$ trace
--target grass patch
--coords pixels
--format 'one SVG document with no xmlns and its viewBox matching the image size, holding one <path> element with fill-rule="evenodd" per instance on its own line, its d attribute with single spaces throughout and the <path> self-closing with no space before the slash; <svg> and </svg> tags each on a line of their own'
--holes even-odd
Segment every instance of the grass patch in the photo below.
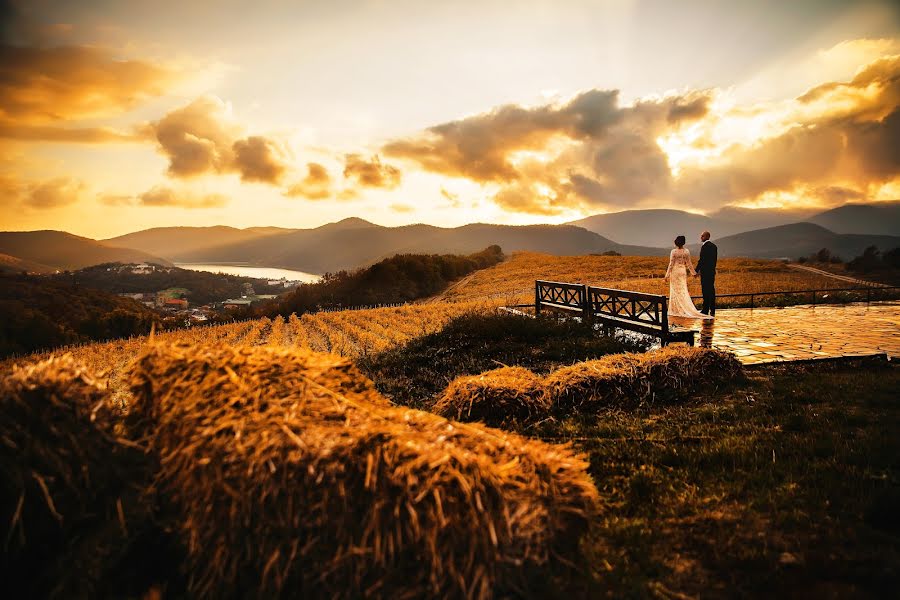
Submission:
<svg viewBox="0 0 900 600">
<path fill-rule="evenodd" d="M 594 422 L 571 419 L 544 430 L 546 437 L 571 439 L 590 456 L 591 470 L 603 499 L 604 512 L 592 527 L 584 548 L 593 570 L 583 592 L 594 597 L 676 597 L 674 593 L 698 597 L 884 597 L 900 586 L 900 440 L 896 434 L 900 425 L 900 367 L 846 364 L 798 367 L 773 366 L 752 371 L 750 380 L 711 398 L 697 398 L 687 405 L 601 411 Z"/>
<path fill-rule="evenodd" d="M 355 364 L 375 382 L 377 388 L 397 404 L 419 407 L 430 407 L 436 398 L 454 378 L 463 375 L 473 375 L 502 366 L 520 366 L 542 375 L 560 367 L 610 354 L 645 351 L 646 343 L 618 337 L 604 336 L 586 326 L 572 320 L 557 322 L 549 318 L 536 319 L 505 313 L 480 314 L 476 313 L 454 318 L 440 331 L 413 340 L 404 346 L 359 358 Z"/>
</svg>

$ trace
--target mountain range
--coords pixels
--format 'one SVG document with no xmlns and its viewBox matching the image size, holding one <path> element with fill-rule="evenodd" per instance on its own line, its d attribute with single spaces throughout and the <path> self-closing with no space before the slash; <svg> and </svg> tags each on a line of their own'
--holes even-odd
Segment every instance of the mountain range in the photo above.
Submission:
<svg viewBox="0 0 900 600">
<path fill-rule="evenodd" d="M 0 272 L 9 271 L 52 272 L 58 270 L 73 270 L 108 262 L 137 263 L 150 262 L 168 266 L 173 263 L 162 257 L 139 249 L 118 246 L 60 231 L 45 230 L 28 232 L 0 232 Z"/>
<path fill-rule="evenodd" d="M 709 230 L 715 238 L 722 238 L 746 232 L 802 222 L 813 223 L 840 234 L 900 235 L 900 201 L 874 204 L 849 204 L 822 212 L 803 210 L 747 209 L 732 207 L 726 207 L 708 216 L 684 211 L 666 209 L 632 210 L 596 215 L 568 223 L 579 226 L 619 242 L 645 246 L 669 245 L 676 235 L 685 235 L 690 242 L 696 239 L 702 231 Z"/>
<path fill-rule="evenodd" d="M 48 271 L 80 268 L 104 262 L 207 263 L 236 264 L 284 268 L 319 274 L 364 266 L 398 253 L 472 253 L 496 243 L 507 253 L 523 250 L 560 255 L 579 255 L 612 251 L 628 255 L 667 255 L 674 236 L 684 233 L 692 243 L 703 229 L 711 231 L 722 256 L 775 257 L 797 258 L 825 248 L 848 260 L 872 244 L 884 250 L 900 246 L 900 201 L 874 204 L 850 204 L 822 212 L 726 208 L 708 216 L 674 210 L 635 210 L 597 215 L 562 225 L 509 226 L 477 223 L 451 228 L 419 224 L 387 228 L 355 217 L 311 229 L 290 229 L 275 227 L 234 228 L 225 226 L 152 228 L 100 241 L 56 231 L 0 232 L 0 270 Z"/>
</svg>

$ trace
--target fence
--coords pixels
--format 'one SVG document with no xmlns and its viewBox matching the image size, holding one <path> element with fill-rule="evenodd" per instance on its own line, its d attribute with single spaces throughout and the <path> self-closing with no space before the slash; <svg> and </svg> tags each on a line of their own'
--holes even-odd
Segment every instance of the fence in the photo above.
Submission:
<svg viewBox="0 0 900 600">
<path fill-rule="evenodd" d="M 900 296 L 900 286 L 865 286 L 867 287 L 843 288 L 831 288 L 807 290 L 802 290 L 722 294 L 716 296 L 717 300 L 728 298 L 749 298 L 749 308 L 756 308 L 756 297 L 796 295 L 810 295 L 810 303 L 814 305 L 818 303 L 828 304 L 832 301 L 818 302 L 818 300 L 825 300 L 826 294 L 854 292 L 865 292 L 865 301 L 893 299 L 894 296 Z M 691 296 L 695 300 L 702 300 L 702 296 Z"/>
</svg>

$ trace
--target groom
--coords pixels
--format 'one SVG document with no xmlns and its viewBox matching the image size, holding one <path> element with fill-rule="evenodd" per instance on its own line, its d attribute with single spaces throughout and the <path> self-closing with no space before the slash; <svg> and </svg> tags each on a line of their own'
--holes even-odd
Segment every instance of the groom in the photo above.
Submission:
<svg viewBox="0 0 900 600">
<path fill-rule="evenodd" d="M 710 231 L 702 231 L 700 238 L 702 243 L 699 254 L 699 258 L 696 268 L 696 272 L 700 275 L 703 301 L 702 313 L 715 317 L 716 305 L 716 300 L 715 281 L 717 257 L 717 246 L 710 241 Z"/>
</svg>

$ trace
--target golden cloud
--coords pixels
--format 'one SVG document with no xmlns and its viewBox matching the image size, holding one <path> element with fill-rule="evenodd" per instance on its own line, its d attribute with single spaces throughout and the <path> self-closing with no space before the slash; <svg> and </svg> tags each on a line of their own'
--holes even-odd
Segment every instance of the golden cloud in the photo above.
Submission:
<svg viewBox="0 0 900 600">
<path fill-rule="evenodd" d="M 157 139 L 161 151 L 169 160 L 168 172 L 172 177 L 186 178 L 208 173 L 238 173 L 243 181 L 251 181 L 278 184 L 287 168 L 280 146 L 274 141 L 262 136 L 241 137 L 241 127 L 236 124 L 231 115 L 230 109 L 219 97 L 205 96 L 195 100 L 188 105 L 170 112 L 158 121 L 148 125 L 144 130 Z"/>
<path fill-rule="evenodd" d="M 343 174 L 346 179 L 353 181 L 363 187 L 367 187 L 393 189 L 399 186 L 401 181 L 401 173 L 399 169 L 391 165 L 383 164 L 378 156 L 374 156 L 369 160 L 365 160 L 360 154 L 346 154 L 345 159 L 345 167 Z"/>
<path fill-rule="evenodd" d="M 233 147 L 235 164 L 242 181 L 270 183 L 278 183 L 285 171 L 286 167 L 283 161 L 281 149 L 271 140 L 261 136 L 252 136 L 245 139 L 241 139 L 234 142 Z"/>
<path fill-rule="evenodd" d="M 544 215 L 561 214 L 565 211 L 671 205 L 705 209 L 750 202 L 774 192 L 798 190 L 815 195 L 815 203 L 832 204 L 846 198 L 865 199 L 868 189 L 900 178 L 900 56 L 884 56 L 860 69 L 850 81 L 825 83 L 788 102 L 723 108 L 716 104 L 717 92 L 706 90 L 642 99 L 629 106 L 619 106 L 617 90 L 590 90 L 566 102 L 532 107 L 505 105 L 485 113 L 430 127 L 420 135 L 390 141 L 381 148 L 385 155 L 413 162 L 427 171 L 470 180 L 489 188 L 494 203 L 512 211 Z M 737 141 L 719 133 L 743 127 L 747 138 Z"/>
<path fill-rule="evenodd" d="M 752 146 L 735 146 L 724 151 L 718 164 L 707 168 L 688 168 L 677 183 L 676 194 L 680 198 L 709 206 L 751 200 L 768 193 L 798 190 L 813 194 L 818 204 L 833 205 L 851 199 L 863 199 L 870 187 L 879 186 L 900 177 L 900 57 L 886 57 L 866 66 L 851 82 L 822 84 L 802 96 L 796 101 L 804 106 L 820 102 L 821 111 L 813 114 L 803 113 L 807 117 L 776 135 L 760 140 Z"/>
<path fill-rule="evenodd" d="M 5 45 L 0 45 L 0 118 L 20 124 L 45 123 L 110 115 L 130 109 L 144 99 L 162 94 L 176 80 L 176 73 L 164 67 L 139 60 L 121 60 L 108 49 L 84 46 L 66 46 L 45 48 Z"/>
<path fill-rule="evenodd" d="M 87 187 L 83 181 L 73 177 L 62 176 L 39 182 L 23 181 L 13 176 L 1 176 L 0 181 L 0 192 L 6 205 L 10 208 L 21 207 L 42 210 L 54 209 L 74 204 L 80 200 Z"/>
<path fill-rule="evenodd" d="M 421 136 L 388 142 L 383 149 L 385 154 L 415 162 L 427 170 L 454 177 L 464 177 L 479 183 L 500 185 L 492 200 L 508 210 L 545 215 L 557 214 L 584 205 L 602 206 L 634 203 L 656 198 L 660 190 L 668 189 L 671 177 L 665 154 L 655 141 L 660 133 L 704 117 L 709 109 L 710 93 L 705 91 L 641 102 L 629 107 L 619 107 L 617 90 L 590 90 L 564 103 L 527 108 L 508 104 L 486 113 L 432 127 Z"/>
<path fill-rule="evenodd" d="M 195 209 L 224 207 L 228 200 L 225 196 L 218 194 L 207 194 L 198 196 L 185 192 L 177 192 L 166 186 L 157 186 L 138 196 L 136 200 L 138 205 L 150 207 L 177 207 Z"/>
<path fill-rule="evenodd" d="M 103 143 L 108 142 L 137 141 L 141 137 L 129 132 L 119 132 L 106 128 L 72 128 L 59 126 L 60 122 L 116 115 L 131 109 L 144 100 L 165 93 L 180 77 L 174 69 L 144 61 L 121 59 L 110 49 L 86 46 L 31 47 L 0 44 L 0 137 L 32 141 Z"/>
<path fill-rule="evenodd" d="M 332 195 L 332 179 L 326 168 L 320 164 L 310 162 L 307 166 L 307 174 L 304 179 L 288 187 L 288 189 L 283 194 L 288 197 L 302 197 L 312 200 L 320 200 L 328 198 Z"/>
</svg>

